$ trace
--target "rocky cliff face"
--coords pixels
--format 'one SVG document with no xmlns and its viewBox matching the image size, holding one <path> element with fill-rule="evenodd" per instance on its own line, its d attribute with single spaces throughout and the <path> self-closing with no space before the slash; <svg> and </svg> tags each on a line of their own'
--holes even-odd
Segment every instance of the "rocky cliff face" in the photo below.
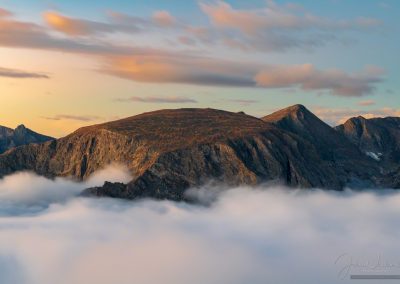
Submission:
<svg viewBox="0 0 400 284">
<path fill-rule="evenodd" d="M 85 194 L 89 195 L 118 197 L 131 199 L 139 197 L 150 197 L 182 200 L 186 189 L 212 181 L 229 185 L 256 184 L 267 181 L 278 180 L 291 186 L 308 188 L 313 187 L 340 189 L 349 184 L 355 185 L 378 185 L 382 182 L 377 161 L 363 153 L 341 133 L 331 128 L 316 117 L 303 106 L 296 105 L 260 119 L 241 113 L 235 113 L 211 109 L 189 109 L 165 110 L 147 113 L 116 121 L 83 128 L 63 138 L 37 145 L 30 145 L 13 149 L 0 156 L 0 176 L 20 170 L 32 170 L 44 176 L 70 176 L 82 181 L 95 171 L 113 162 L 126 164 L 133 175 L 132 181 L 126 185 L 108 183 L 103 186 L 86 190 Z"/>
<path fill-rule="evenodd" d="M 33 143 L 40 143 L 51 140 L 54 138 L 43 135 L 37 133 L 27 128 L 23 125 L 19 125 L 15 130 L 6 127 L 0 126 L 0 154 L 10 149 L 18 146 L 25 145 Z"/>
</svg>

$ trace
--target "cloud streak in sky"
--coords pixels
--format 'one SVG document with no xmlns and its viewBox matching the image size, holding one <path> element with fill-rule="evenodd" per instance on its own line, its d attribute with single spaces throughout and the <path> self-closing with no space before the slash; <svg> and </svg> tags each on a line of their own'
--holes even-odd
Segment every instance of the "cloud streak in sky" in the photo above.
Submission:
<svg viewBox="0 0 400 284">
<path fill-rule="evenodd" d="M 86 122 L 95 121 L 100 119 L 102 118 L 98 116 L 84 115 L 73 115 L 59 114 L 54 116 L 48 117 L 43 117 L 44 119 L 51 120 L 59 121 L 60 120 L 73 120 Z"/>
<path fill-rule="evenodd" d="M 116 101 L 121 102 L 134 102 L 155 103 L 196 103 L 198 102 L 194 99 L 189 98 L 185 97 L 175 96 L 150 96 L 142 97 L 136 96 L 132 96 L 128 98 L 122 98 L 116 99 Z"/>
<path fill-rule="evenodd" d="M 349 97 L 357 97 L 373 93 L 374 89 L 374 84 L 379 82 L 383 79 L 381 77 L 384 72 L 380 68 L 372 67 L 367 68 L 363 71 L 357 74 L 349 74 L 339 70 L 318 70 L 311 64 L 302 64 L 304 65 L 281 66 L 274 66 L 265 69 L 256 75 L 255 79 L 258 86 L 268 88 L 278 88 L 299 87 L 305 91 L 313 90 L 314 91 L 322 91 L 327 90 L 333 95 Z"/>
<path fill-rule="evenodd" d="M 0 67 L 0 77 L 12 78 L 21 79 L 25 79 L 29 78 L 34 79 L 47 79 L 51 78 L 47 75 L 42 73 L 29 72 L 20 70 L 6 68 Z"/>
<path fill-rule="evenodd" d="M 254 67 L 250 64 L 241 64 L 220 59 L 215 59 L 197 56 L 188 56 L 171 53 L 167 54 L 148 53 L 148 54 L 132 56 L 111 56 L 107 57 L 107 63 L 101 70 L 101 71 L 115 76 L 140 82 L 171 83 L 178 83 L 200 85 L 226 86 L 237 87 L 255 87 L 253 76 L 255 73 Z"/>
<path fill-rule="evenodd" d="M 311 29 L 328 30 L 369 28 L 379 26 L 383 23 L 373 18 L 358 18 L 354 20 L 332 20 L 316 16 L 303 10 L 300 6 L 286 5 L 279 5 L 272 1 L 267 1 L 267 6 L 264 8 L 248 10 L 241 10 L 235 9 L 229 4 L 223 1 L 218 1 L 211 4 L 200 3 L 200 6 L 204 13 L 209 17 L 213 24 L 219 27 L 237 29 L 246 33 L 253 34 L 260 31 L 273 30 L 302 30 Z"/>
</svg>

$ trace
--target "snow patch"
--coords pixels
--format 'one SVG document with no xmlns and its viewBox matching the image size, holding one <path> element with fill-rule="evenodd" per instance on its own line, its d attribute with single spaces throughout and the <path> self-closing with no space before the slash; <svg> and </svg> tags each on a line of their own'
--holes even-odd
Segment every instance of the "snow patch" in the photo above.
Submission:
<svg viewBox="0 0 400 284">
<path fill-rule="evenodd" d="M 374 160 L 379 161 L 381 160 L 381 156 L 383 155 L 382 153 L 366 152 L 366 155 L 374 159 Z"/>
</svg>

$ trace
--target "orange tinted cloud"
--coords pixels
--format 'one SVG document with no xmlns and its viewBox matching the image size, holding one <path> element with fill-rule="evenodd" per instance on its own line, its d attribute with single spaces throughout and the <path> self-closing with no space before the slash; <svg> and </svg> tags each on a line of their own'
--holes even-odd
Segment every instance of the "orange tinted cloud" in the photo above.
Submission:
<svg viewBox="0 0 400 284">
<path fill-rule="evenodd" d="M 236 28 L 247 32 L 251 31 L 255 31 L 256 29 L 261 28 L 264 24 L 264 18 L 259 14 L 254 12 L 234 10 L 230 5 L 224 2 L 220 1 L 214 5 L 210 4 L 201 4 L 202 9 L 209 17 L 214 24 L 218 26 Z"/>
<path fill-rule="evenodd" d="M 141 82 L 172 83 L 178 83 L 203 85 L 240 86 L 254 86 L 255 84 L 252 77 L 254 73 L 254 67 L 221 60 L 214 60 L 202 57 L 194 57 L 176 54 L 165 54 L 149 53 L 144 55 L 122 56 L 109 56 L 105 58 L 107 62 L 102 71 L 109 74 L 123 78 Z"/>
<path fill-rule="evenodd" d="M 77 36 L 88 35 L 94 32 L 91 27 L 90 22 L 71 18 L 60 14 L 56 12 L 45 12 L 43 16 L 47 24 L 54 29 L 65 34 L 72 36 Z M 94 23 L 92 21 L 92 26 Z"/>
</svg>

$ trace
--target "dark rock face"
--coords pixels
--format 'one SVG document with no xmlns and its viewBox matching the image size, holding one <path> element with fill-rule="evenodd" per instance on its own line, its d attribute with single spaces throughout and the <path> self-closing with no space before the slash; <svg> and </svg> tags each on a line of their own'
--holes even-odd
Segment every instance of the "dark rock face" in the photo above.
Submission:
<svg viewBox="0 0 400 284">
<path fill-rule="evenodd" d="M 378 162 L 363 153 L 340 132 L 333 129 L 321 121 L 304 107 L 296 105 L 260 119 L 242 113 L 234 113 L 211 109 L 184 109 L 155 111 L 112 122 L 82 128 L 63 138 L 36 145 L 30 145 L 13 149 L 0 156 L 0 176 L 20 170 L 32 170 L 44 176 L 70 176 L 82 181 L 92 173 L 113 162 L 126 164 L 133 175 L 132 181 L 125 185 L 117 183 L 107 183 L 102 187 L 87 189 L 83 195 L 107 196 L 131 199 L 142 197 L 148 197 L 177 200 L 183 200 L 185 190 L 212 181 L 227 185 L 254 184 L 274 180 L 281 181 L 290 186 L 306 188 L 316 187 L 340 190 L 348 184 L 356 185 L 358 181 L 373 186 L 384 186 Z"/>
<path fill-rule="evenodd" d="M 388 186 L 397 188 L 400 187 L 400 118 L 396 117 L 377 118 L 367 119 L 360 116 L 349 119 L 343 124 L 334 128 L 338 131 L 343 134 L 357 147 L 366 155 L 377 161 L 384 176 L 384 184 Z"/>
<path fill-rule="evenodd" d="M 105 182 L 103 186 L 99 187 L 95 187 L 86 189 L 81 195 L 82 196 L 93 197 L 91 196 L 100 197 L 122 198 L 123 198 L 127 188 L 127 185 L 122 183 L 117 183 Z"/>
<path fill-rule="evenodd" d="M 394 117 L 378 118 L 366 119 L 360 116 L 348 120 L 343 124 L 334 128 L 339 132 L 342 133 L 355 145 L 364 153 L 383 163 L 389 164 L 393 166 L 399 165 L 400 159 L 400 118 Z"/>
<path fill-rule="evenodd" d="M 276 112 L 270 115 L 263 117 L 264 121 L 272 123 L 282 129 L 300 137 L 308 142 L 313 147 L 315 147 L 319 157 L 323 163 L 327 164 L 327 168 L 334 168 L 335 174 L 343 180 L 350 178 L 353 182 L 357 182 L 357 178 L 365 187 L 365 181 L 371 180 L 373 185 L 376 182 L 372 180 L 379 175 L 379 165 L 370 157 L 366 155 L 355 145 L 348 140 L 343 133 L 337 131 L 325 123 L 308 110 L 303 105 L 295 105 Z M 315 159 L 309 161 L 314 164 Z"/>
<path fill-rule="evenodd" d="M 39 134 L 27 128 L 23 125 L 19 125 L 15 130 L 6 127 L 0 126 L 0 154 L 12 148 L 33 143 L 40 143 L 48 141 L 54 139 L 54 138 L 47 136 Z"/>
</svg>

